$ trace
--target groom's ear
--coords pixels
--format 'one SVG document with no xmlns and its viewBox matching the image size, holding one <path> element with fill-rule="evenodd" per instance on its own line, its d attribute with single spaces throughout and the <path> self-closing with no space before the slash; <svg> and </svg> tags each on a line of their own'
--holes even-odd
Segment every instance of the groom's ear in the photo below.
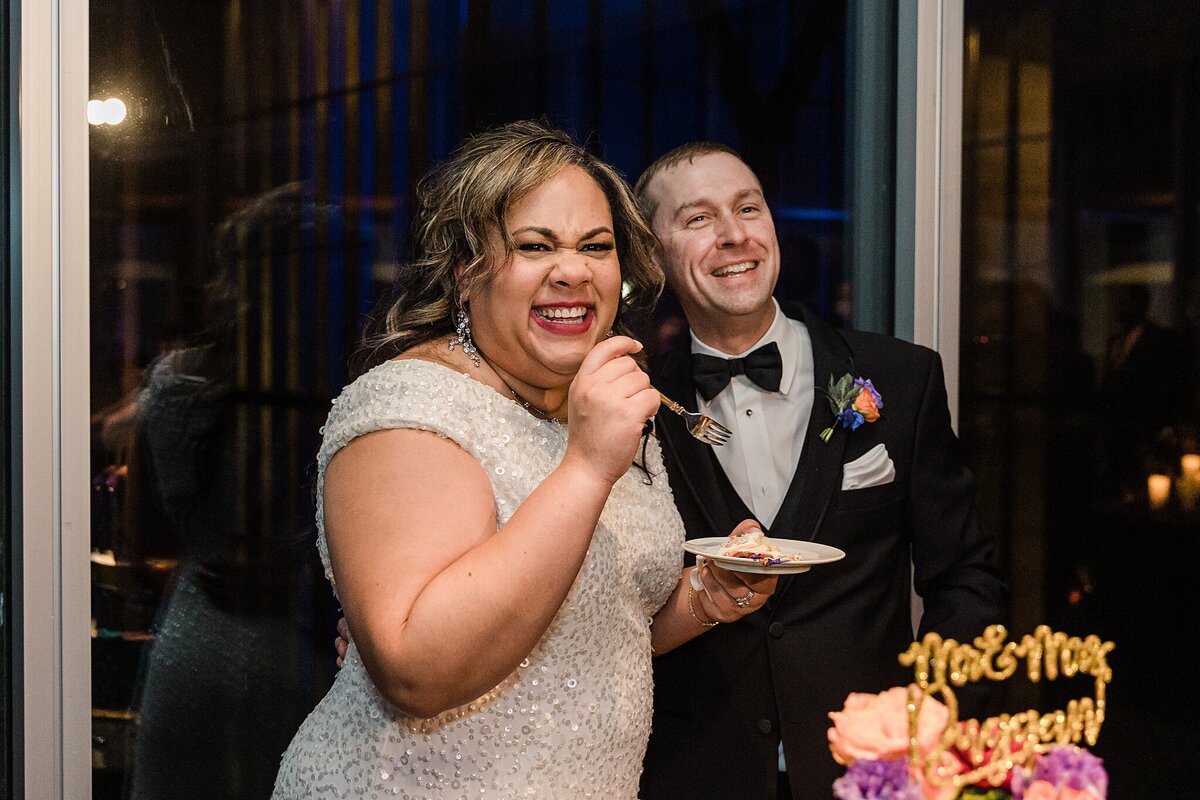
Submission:
<svg viewBox="0 0 1200 800">
<path fill-rule="evenodd" d="M 674 288 L 671 282 L 671 276 L 665 266 L 665 253 L 662 243 L 656 240 L 656 244 L 653 250 L 651 257 L 652 262 L 661 271 L 667 289 L 673 292 Z"/>
<path fill-rule="evenodd" d="M 651 259 L 653 264 L 665 273 L 664 266 L 664 257 L 663 259 L 664 248 L 656 233 L 655 242 L 651 255 Z"/>
</svg>

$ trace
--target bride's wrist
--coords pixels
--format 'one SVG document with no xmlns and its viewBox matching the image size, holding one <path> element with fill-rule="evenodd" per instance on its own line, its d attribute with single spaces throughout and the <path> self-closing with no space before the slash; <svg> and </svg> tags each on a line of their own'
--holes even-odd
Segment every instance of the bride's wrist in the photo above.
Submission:
<svg viewBox="0 0 1200 800">
<path fill-rule="evenodd" d="M 695 622 L 705 629 L 714 627 L 719 624 L 719 620 L 705 620 L 697 611 L 695 607 L 695 598 L 696 592 L 692 585 L 687 585 L 687 608 Z"/>
<path fill-rule="evenodd" d="M 598 492 L 606 498 L 617 479 L 606 474 L 604 470 L 599 469 L 586 458 L 573 453 L 569 447 L 557 470 L 570 477 L 571 482 L 580 484 L 580 488 Z"/>
</svg>

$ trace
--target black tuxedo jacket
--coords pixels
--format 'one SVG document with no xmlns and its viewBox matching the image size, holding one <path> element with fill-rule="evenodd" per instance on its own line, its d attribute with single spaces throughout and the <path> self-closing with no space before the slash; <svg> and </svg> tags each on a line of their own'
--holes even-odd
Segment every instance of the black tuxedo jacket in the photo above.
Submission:
<svg viewBox="0 0 1200 800">
<path fill-rule="evenodd" d="M 993 541 L 980 528 L 973 507 L 974 480 L 962 465 L 951 426 L 940 359 L 932 350 L 876 334 L 836 330 L 801 307 L 784 310 L 805 323 L 811 335 L 817 389 L 847 372 L 871 379 L 883 398 L 883 418 L 852 431 L 838 427 L 827 444 L 818 433 L 834 421 L 826 396 L 817 391 L 802 455 L 785 499 L 768 535 L 825 542 L 847 552 L 844 560 L 780 579 L 776 593 L 763 609 L 734 624 L 723 624 L 654 661 L 654 718 L 641 786 L 642 800 L 717 798 L 775 800 L 777 787 L 777 743 L 782 740 L 794 799 L 827 800 L 841 771 L 827 746 L 828 712 L 841 709 L 848 692 L 876 692 L 911 682 L 911 672 L 899 666 L 897 657 L 911 643 L 910 554 L 916 590 L 925 604 L 920 629 L 968 641 L 1002 618 L 1003 587 L 991 563 Z M 664 411 L 655 421 L 673 493 L 689 538 L 728 534 L 740 520 L 754 517 L 736 493 L 709 447 L 690 437 L 677 416 Z M 695 411 L 695 392 L 690 375 L 690 337 L 684 336 L 677 347 L 650 367 L 656 384 L 666 394 Z M 842 466 L 881 442 L 885 445 L 897 471 L 892 483 L 842 492 Z"/>
</svg>

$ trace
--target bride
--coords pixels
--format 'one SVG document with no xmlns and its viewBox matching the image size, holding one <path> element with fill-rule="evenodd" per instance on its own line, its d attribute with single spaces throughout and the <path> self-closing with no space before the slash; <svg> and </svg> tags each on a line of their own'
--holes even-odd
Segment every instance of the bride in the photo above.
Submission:
<svg viewBox="0 0 1200 800">
<path fill-rule="evenodd" d="M 471 138 L 420 188 L 415 260 L 401 268 L 395 292 L 363 346 L 370 368 L 334 401 L 318 458 L 317 543 L 352 634 L 343 669 L 284 754 L 274 797 L 634 798 L 651 719 L 651 657 L 760 607 L 774 588 L 774 580 L 702 567 L 699 586 L 681 578 L 683 532 L 654 438 L 644 432 L 660 400 L 635 358 L 642 345 L 622 333 L 619 317 L 627 303 L 656 295 L 662 278 L 652 259 L 655 243 L 620 175 L 557 130 L 522 121 Z"/>
</svg>

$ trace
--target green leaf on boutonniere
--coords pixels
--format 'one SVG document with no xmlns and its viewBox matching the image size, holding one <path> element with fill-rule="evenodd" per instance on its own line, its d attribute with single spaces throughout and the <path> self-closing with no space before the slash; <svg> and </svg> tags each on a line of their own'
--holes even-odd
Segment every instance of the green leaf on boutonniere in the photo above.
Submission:
<svg viewBox="0 0 1200 800">
<path fill-rule="evenodd" d="M 843 399 L 853 392 L 854 388 L 854 379 L 852 373 L 846 373 L 837 381 L 835 393 L 838 395 L 839 399 Z"/>
<path fill-rule="evenodd" d="M 852 373 L 845 373 L 839 378 L 830 377 L 828 390 L 816 389 L 826 394 L 834 417 L 834 424 L 822 430 L 819 436 L 823 442 L 828 443 L 837 425 L 855 430 L 865 423 L 874 422 L 881 418 L 881 412 L 883 405 L 882 395 L 875 389 L 871 380 L 861 377 L 856 379 Z"/>
</svg>

